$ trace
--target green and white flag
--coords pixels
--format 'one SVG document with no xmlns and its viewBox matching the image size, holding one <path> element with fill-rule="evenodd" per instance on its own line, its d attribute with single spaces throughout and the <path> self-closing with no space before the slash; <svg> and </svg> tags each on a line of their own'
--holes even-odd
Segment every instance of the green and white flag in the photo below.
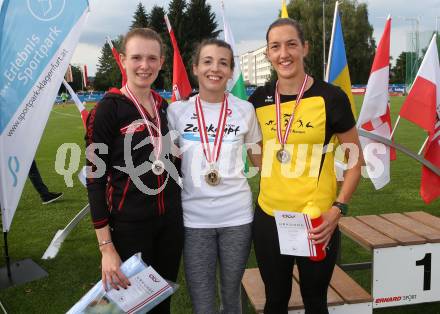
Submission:
<svg viewBox="0 0 440 314">
<path fill-rule="evenodd" d="M 233 51 L 234 57 L 234 61 L 235 65 L 233 74 L 232 79 L 228 81 L 227 89 L 229 90 L 231 94 L 241 99 L 246 100 L 248 99 L 240 66 L 240 62 L 239 57 L 236 53 L 235 43 L 233 35 L 228 23 L 225 17 L 224 8 L 224 4 L 222 0 L 222 14 L 224 26 L 224 39 L 231 47 Z M 247 146 L 243 145 L 242 156 L 244 163 L 244 172 L 247 174 L 249 171 L 249 165 L 247 161 L 247 156 L 246 147 Z"/>
<path fill-rule="evenodd" d="M 224 26 L 224 40 L 231 46 L 234 53 L 234 58 L 235 66 L 233 76 L 231 80 L 229 80 L 227 88 L 233 95 L 243 100 L 247 100 L 247 96 L 242 73 L 240 67 L 240 62 L 239 57 L 236 53 L 235 42 L 232 33 L 231 29 L 225 18 L 223 0 L 222 2 L 222 14 Z"/>
</svg>

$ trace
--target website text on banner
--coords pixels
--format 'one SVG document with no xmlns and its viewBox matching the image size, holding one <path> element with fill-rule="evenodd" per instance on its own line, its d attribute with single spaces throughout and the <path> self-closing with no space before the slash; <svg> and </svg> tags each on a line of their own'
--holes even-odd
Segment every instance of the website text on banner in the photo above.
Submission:
<svg viewBox="0 0 440 314">
<path fill-rule="evenodd" d="M 57 0 L 46 2 L 35 0 L 5 0 L 1 8 L 0 23 L 1 32 L 0 45 L 1 54 L 0 59 L 0 199 L 2 213 L 3 231 L 8 231 L 10 226 L 26 180 L 29 169 L 58 91 L 77 43 L 88 12 L 88 0 L 71 1 Z"/>
</svg>

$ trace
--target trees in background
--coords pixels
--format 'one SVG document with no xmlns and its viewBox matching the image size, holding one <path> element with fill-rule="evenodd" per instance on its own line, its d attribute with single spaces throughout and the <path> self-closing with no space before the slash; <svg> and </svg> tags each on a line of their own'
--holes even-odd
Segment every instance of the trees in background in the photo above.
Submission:
<svg viewBox="0 0 440 314">
<path fill-rule="evenodd" d="M 149 27 L 155 30 L 161 37 L 164 43 L 164 49 L 165 55 L 169 48 L 166 39 L 168 37 L 168 33 L 166 25 L 164 19 L 165 12 L 163 8 L 158 6 L 154 6 L 150 12 L 150 20 Z M 162 90 L 167 87 L 171 86 L 168 73 L 172 67 L 172 63 L 168 62 L 164 62 L 162 69 L 159 73 L 158 77 L 153 84 L 154 89 Z M 171 59 L 165 59 L 169 61 Z"/>
<path fill-rule="evenodd" d="M 97 90 L 105 91 L 112 87 L 120 87 L 122 80 L 122 76 L 120 72 L 119 68 L 113 57 L 111 49 L 108 43 L 105 43 L 101 50 L 101 55 L 98 60 L 98 65 L 96 74 L 94 82 L 94 89 Z M 119 51 L 122 43 L 122 36 L 119 36 L 118 38 L 112 41 L 115 48 Z"/>
<path fill-rule="evenodd" d="M 187 69 L 192 86 L 196 88 L 196 81 L 192 75 L 192 62 L 191 58 L 197 43 L 206 38 L 217 37 L 220 33 L 214 12 L 206 0 L 171 0 L 167 9 L 155 5 L 148 11 L 141 2 L 137 5 L 130 28 L 141 27 L 149 27 L 155 29 L 161 36 L 164 42 L 166 61 L 153 87 L 159 89 L 170 89 L 172 80 L 172 69 L 173 51 L 164 19 L 164 15 L 167 13 L 177 39 L 182 57 Z M 366 3 L 360 3 L 356 0 L 345 0 L 340 5 L 340 10 L 347 58 L 352 83 L 366 83 L 369 77 L 376 44 L 373 38 L 373 29 L 368 20 L 368 8 Z M 323 26 L 322 7 L 323 1 L 325 6 L 325 18 L 326 58 L 327 60 L 332 28 L 335 0 L 312 1 L 308 0 L 297 0 L 289 2 L 287 6 L 290 17 L 298 20 L 303 25 L 306 39 L 310 44 L 309 54 L 306 60 L 307 70 L 310 74 L 318 78 L 323 78 Z M 94 86 L 98 90 L 106 90 L 112 86 L 119 86 L 121 81 L 119 70 L 114 60 L 109 46 L 105 44 L 101 50 Z M 396 64 L 392 69 L 392 82 L 399 82 L 404 69 L 403 54 L 397 59 Z M 119 51 L 122 38 L 121 36 L 112 42 Z"/>
<path fill-rule="evenodd" d="M 374 57 L 376 44 L 373 38 L 373 29 L 368 20 L 368 9 L 366 3 L 359 3 L 355 0 L 344 0 L 339 6 L 343 29 L 347 60 L 349 66 L 351 81 L 353 84 L 360 83 L 366 83 L 370 74 L 371 66 Z M 305 39 L 309 42 L 309 53 L 306 61 L 308 73 L 317 78 L 323 78 L 323 18 L 322 1 L 295 0 L 290 2 L 287 6 L 289 17 L 296 19 L 303 25 L 305 35 Z M 325 33 L 326 59 L 328 59 L 328 54 L 330 43 L 334 14 L 335 0 L 324 0 L 325 10 Z"/>
<path fill-rule="evenodd" d="M 190 82 L 193 87 L 197 86 L 197 81 L 192 74 L 192 56 L 197 46 L 203 39 L 212 38 L 216 38 L 219 34 L 221 30 L 216 30 L 218 26 L 215 15 L 211 10 L 211 5 L 207 4 L 205 0 L 190 0 L 184 15 L 183 32 L 183 40 L 178 38 L 177 37 L 178 42 L 181 47 L 180 49 L 185 66 L 186 65 Z"/>
<path fill-rule="evenodd" d="M 390 76 L 390 83 L 395 84 L 404 84 L 406 80 L 406 70 L 407 54 L 409 54 L 409 52 L 403 52 L 397 57 L 395 65 L 391 67 Z"/>
<path fill-rule="evenodd" d="M 130 29 L 148 27 L 149 23 L 149 18 L 147 13 L 145 10 L 145 8 L 141 2 L 139 2 L 139 3 L 136 10 L 133 15 L 133 20 Z"/>
<path fill-rule="evenodd" d="M 184 63 L 186 67 L 193 87 L 197 81 L 192 76 L 191 57 L 197 43 L 206 38 L 216 38 L 221 31 L 216 29 L 218 27 L 215 16 L 210 5 L 204 0 L 172 0 L 168 7 L 168 16 L 178 42 Z M 153 6 L 149 13 L 140 1 L 133 15 L 133 19 L 130 29 L 138 27 L 149 27 L 157 31 L 162 37 L 165 47 L 165 53 L 166 61 L 156 81 L 152 87 L 156 89 L 170 89 L 172 82 L 172 70 L 173 50 L 164 19 L 165 9 L 159 6 Z M 106 43 L 101 50 L 101 55 L 98 61 L 98 65 L 94 85 L 95 90 L 108 90 L 108 88 L 115 86 L 120 86 L 121 78 L 118 67 L 112 56 L 109 45 Z M 122 39 L 122 35 L 118 39 L 113 41 L 116 48 L 119 52 Z"/>
<path fill-rule="evenodd" d="M 80 66 L 74 65 L 71 64 L 72 76 L 73 81 L 68 83 L 72 88 L 75 91 L 83 90 L 82 75 L 81 69 Z M 68 92 L 64 85 L 62 84 L 61 83 L 58 94 L 64 93 L 68 93 Z"/>
</svg>

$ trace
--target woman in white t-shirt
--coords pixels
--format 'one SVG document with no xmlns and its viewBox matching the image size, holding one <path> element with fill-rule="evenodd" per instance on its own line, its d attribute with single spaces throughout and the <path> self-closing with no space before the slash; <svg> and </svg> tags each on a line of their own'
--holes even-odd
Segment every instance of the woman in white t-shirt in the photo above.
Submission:
<svg viewBox="0 0 440 314">
<path fill-rule="evenodd" d="M 186 279 L 195 314 L 219 313 L 216 304 L 216 282 L 217 260 L 220 267 L 221 313 L 241 313 L 240 298 L 240 284 L 250 250 L 251 236 L 251 225 L 253 218 L 252 194 L 246 178 L 243 172 L 244 166 L 242 155 L 243 144 L 254 145 L 261 141 L 261 135 L 253 106 L 248 102 L 229 94 L 226 89 L 228 80 L 232 78 L 234 66 L 233 52 L 229 44 L 217 39 L 210 39 L 202 42 L 195 53 L 193 61 L 193 71 L 199 82 L 199 93 L 187 100 L 173 103 L 168 107 L 168 118 L 170 130 L 178 131 L 178 143 L 182 156 L 182 168 L 183 182 L 182 201 L 185 227 L 184 262 Z M 249 155 L 254 165 L 259 165 L 258 156 L 252 155 L 250 150 Z"/>
</svg>

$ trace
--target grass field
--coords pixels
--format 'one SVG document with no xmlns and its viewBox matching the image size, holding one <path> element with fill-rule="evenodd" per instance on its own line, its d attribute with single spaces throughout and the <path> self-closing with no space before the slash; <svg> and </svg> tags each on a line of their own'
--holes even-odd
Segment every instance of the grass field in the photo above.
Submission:
<svg viewBox="0 0 440 314">
<path fill-rule="evenodd" d="M 13 260 L 31 258 L 44 268 L 49 274 L 47 278 L 24 285 L 0 291 L 0 299 L 9 313 L 62 313 L 67 310 L 100 279 L 100 254 L 98 250 L 94 233 L 89 217 L 83 220 L 65 241 L 56 259 L 46 261 L 40 259 L 57 230 L 63 228 L 87 202 L 86 190 L 78 181 L 74 174 L 74 188 L 67 188 L 62 177 L 55 172 L 54 165 L 57 148 L 64 143 L 77 143 L 82 149 L 81 163 L 84 163 L 84 154 L 83 127 L 75 105 L 56 105 L 52 112 L 36 156 L 39 168 L 46 183 L 52 191 L 61 191 L 65 193 L 62 200 L 48 205 L 42 205 L 38 195 L 28 181 L 26 185 L 9 234 L 9 251 Z M 373 214 L 421 210 L 440 216 L 440 199 L 428 205 L 424 204 L 419 195 L 421 165 L 408 157 L 398 152 L 397 160 L 392 163 L 392 174 L 391 183 L 379 191 L 375 190 L 370 181 L 363 179 L 356 192 L 350 205 L 350 215 Z M 395 134 L 395 141 L 417 152 L 425 138 L 424 132 L 416 126 L 406 121 L 402 121 Z M 372 259 L 369 252 L 343 237 L 342 262 L 366 261 Z M 181 271 L 179 278 L 180 288 L 173 299 L 172 306 L 172 313 L 191 313 L 191 306 Z M 374 313 L 440 313 L 440 302 L 404 307 L 375 310 Z M 369 271 L 355 271 L 349 273 L 369 291 L 371 278 Z M 392 113 L 394 121 L 403 101 L 403 97 L 392 97 Z M 255 258 L 252 252 L 247 266 L 256 267 Z M 251 182 L 255 197 L 258 187 L 258 182 L 254 178 Z M 362 99 L 357 97 L 358 109 Z M 0 265 L 4 267 L 4 260 L 0 259 Z"/>
</svg>

